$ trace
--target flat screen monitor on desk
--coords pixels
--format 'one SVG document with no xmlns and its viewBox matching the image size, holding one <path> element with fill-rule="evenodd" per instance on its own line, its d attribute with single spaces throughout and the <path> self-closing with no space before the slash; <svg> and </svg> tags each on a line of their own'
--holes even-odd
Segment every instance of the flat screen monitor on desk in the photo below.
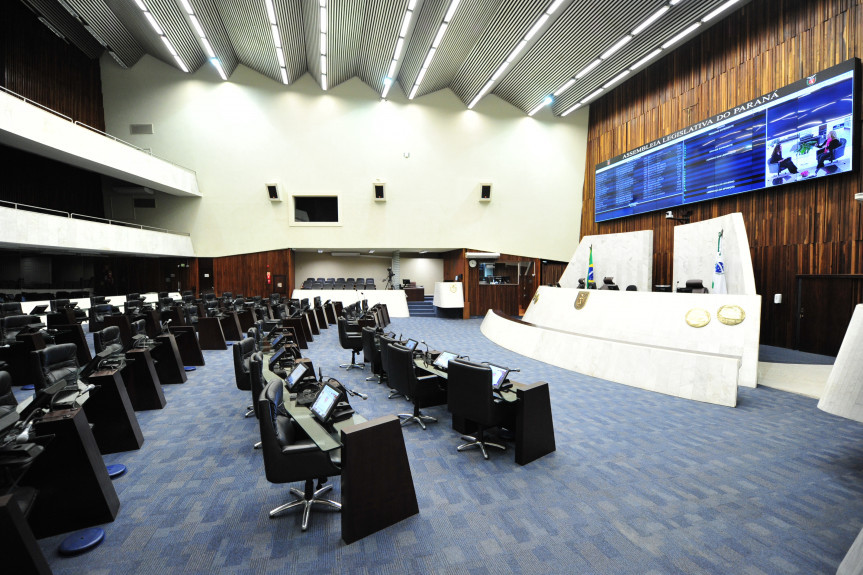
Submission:
<svg viewBox="0 0 863 575">
<path fill-rule="evenodd" d="M 448 364 L 450 361 L 458 358 L 457 354 L 445 351 L 440 353 L 434 361 L 433 365 L 439 368 L 444 370 L 448 369 Z"/>
<path fill-rule="evenodd" d="M 286 348 L 283 346 L 275 353 L 270 357 L 268 364 L 270 371 L 273 371 L 273 367 L 279 363 L 280 359 L 284 354 Z"/>
<path fill-rule="evenodd" d="M 418 344 L 418 341 L 412 339 L 408 339 L 405 343 L 404 346 L 410 350 L 414 352 Z"/>
<path fill-rule="evenodd" d="M 284 345 L 284 334 L 278 334 L 276 337 L 271 340 L 270 344 L 272 349 L 277 349 L 283 345 Z"/>
<path fill-rule="evenodd" d="M 334 410 L 341 394 L 338 390 L 331 385 L 327 384 L 322 387 L 315 401 L 311 406 L 310 410 L 315 418 L 322 423 L 326 423 Z"/>
<path fill-rule="evenodd" d="M 303 363 L 297 363 L 294 368 L 288 376 L 286 380 L 286 384 L 289 391 L 290 392 L 303 377 L 307 370 L 307 366 Z"/>
<path fill-rule="evenodd" d="M 492 386 L 494 390 L 500 389 L 501 385 L 506 381 L 506 378 L 510 370 L 508 368 L 492 364 L 488 364 L 488 366 L 491 370 L 492 374 Z"/>
</svg>

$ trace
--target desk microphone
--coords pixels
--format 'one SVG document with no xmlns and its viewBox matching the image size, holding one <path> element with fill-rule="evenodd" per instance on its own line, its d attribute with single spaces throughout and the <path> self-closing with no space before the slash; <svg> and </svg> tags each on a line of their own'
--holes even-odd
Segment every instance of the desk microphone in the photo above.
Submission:
<svg viewBox="0 0 863 575">
<path fill-rule="evenodd" d="M 88 384 L 84 389 L 79 391 L 79 396 L 90 392 L 95 390 L 98 386 L 94 384 Z"/>
<path fill-rule="evenodd" d="M 516 372 L 520 373 L 520 369 L 510 369 L 509 371 L 510 373 L 515 372 Z"/>
<path fill-rule="evenodd" d="M 27 424 L 22 432 L 15 437 L 15 443 L 20 444 L 27 443 L 29 440 L 30 432 L 32 428 L 34 421 L 30 420 Z"/>
</svg>

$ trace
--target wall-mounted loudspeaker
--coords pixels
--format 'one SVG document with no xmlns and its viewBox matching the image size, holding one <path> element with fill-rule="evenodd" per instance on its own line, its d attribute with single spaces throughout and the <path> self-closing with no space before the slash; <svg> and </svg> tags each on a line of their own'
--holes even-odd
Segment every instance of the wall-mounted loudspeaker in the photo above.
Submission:
<svg viewBox="0 0 863 575">
<path fill-rule="evenodd" d="M 374 193 L 374 197 L 375 201 L 386 201 L 385 194 L 385 183 L 381 182 L 374 182 L 373 185 Z"/>
<path fill-rule="evenodd" d="M 267 183 L 266 187 L 269 199 L 274 202 L 281 201 L 280 195 L 279 188 L 277 183 Z"/>
<path fill-rule="evenodd" d="M 491 201 L 491 195 L 492 187 L 491 183 L 481 183 L 480 186 L 481 195 L 480 196 L 480 201 Z"/>
</svg>

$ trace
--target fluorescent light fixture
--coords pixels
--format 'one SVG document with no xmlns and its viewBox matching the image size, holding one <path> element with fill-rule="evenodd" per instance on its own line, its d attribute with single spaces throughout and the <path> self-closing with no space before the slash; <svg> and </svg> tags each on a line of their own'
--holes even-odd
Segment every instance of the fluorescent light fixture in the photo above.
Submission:
<svg viewBox="0 0 863 575">
<path fill-rule="evenodd" d="M 386 98 L 387 95 L 390 89 L 392 84 L 392 79 L 388 77 L 384 79 L 384 88 L 381 95 L 382 98 Z"/>
<path fill-rule="evenodd" d="M 321 33 L 320 38 L 321 50 L 321 54 L 326 54 L 327 52 L 327 36 L 325 33 Z"/>
<path fill-rule="evenodd" d="M 402 38 L 406 36 L 412 17 L 412 11 L 410 7 L 406 11 L 402 24 L 399 34 L 399 37 Z"/>
<path fill-rule="evenodd" d="M 393 60 L 398 60 L 401 54 L 404 44 L 404 38 L 400 37 L 397 41 L 395 50 L 394 51 Z"/>
<path fill-rule="evenodd" d="M 544 98 L 542 102 L 527 114 L 530 116 L 534 115 L 540 110 L 544 107 L 550 104 L 553 100 L 550 96 L 545 98 Z"/>
<path fill-rule="evenodd" d="M 583 105 L 580 102 L 565 110 L 561 115 L 563 118 Z"/>
<path fill-rule="evenodd" d="M 219 74 L 223 80 L 227 80 L 227 77 L 221 64 L 218 58 L 214 58 L 216 57 L 210 59 L 211 64 L 216 68 Z"/>
<path fill-rule="evenodd" d="M 481 90 L 468 105 L 468 109 L 472 109 L 481 98 L 490 90 L 494 83 L 494 79 L 489 80 Z"/>
<path fill-rule="evenodd" d="M 466 252 L 465 255 L 466 258 L 479 259 L 496 259 L 500 257 L 500 253 L 494 252 Z"/>
<path fill-rule="evenodd" d="M 670 5 L 673 6 L 678 4 L 683 1 L 681 0 L 671 0 Z"/>
<path fill-rule="evenodd" d="M 596 59 L 590 64 L 574 76 L 577 80 L 580 79 L 589 73 L 601 63 L 601 59 Z"/>
<path fill-rule="evenodd" d="M 417 80 L 415 84 L 418 88 L 418 86 L 422 81 L 427 71 L 427 68 L 422 68 L 418 76 Z"/>
<path fill-rule="evenodd" d="M 632 31 L 632 35 L 637 35 L 649 26 L 659 18 L 666 12 L 667 12 L 670 7 L 666 5 L 661 8 L 649 17 L 641 24 Z"/>
<path fill-rule="evenodd" d="M 325 55 L 321 55 L 321 73 L 326 75 L 327 71 L 327 59 Z"/>
<path fill-rule="evenodd" d="M 632 35 L 626 35 L 602 54 L 600 57 L 601 61 L 607 59 L 632 39 Z"/>
<path fill-rule="evenodd" d="M 634 71 L 638 69 L 651 60 L 655 58 L 658 54 L 662 52 L 662 48 L 657 48 L 646 56 L 634 64 L 630 67 L 630 71 Z"/>
<path fill-rule="evenodd" d="M 279 30 L 277 25 L 271 25 L 271 30 L 274 43 L 277 48 L 281 47 L 281 43 Z"/>
<path fill-rule="evenodd" d="M 161 36 L 163 43 L 172 55 L 176 58 L 177 54 L 177 53 L 170 41 L 165 36 Z"/>
<path fill-rule="evenodd" d="M 187 0 L 181 0 L 181 5 L 188 15 L 193 15 L 194 11 L 190 4 Z"/>
<path fill-rule="evenodd" d="M 321 60 L 321 86 L 324 91 L 328 90 L 326 57 L 327 51 L 327 17 L 326 0 L 320 0 L 320 26 Z"/>
<path fill-rule="evenodd" d="M 581 104 L 585 104 L 597 97 L 600 93 L 604 91 L 604 88 L 599 88 L 589 95 L 580 101 Z"/>
<path fill-rule="evenodd" d="M 276 53 L 280 68 L 284 68 L 287 66 L 286 65 L 282 48 L 276 48 Z"/>
<path fill-rule="evenodd" d="M 540 18 L 531 28 L 528 32 L 523 41 L 530 41 L 549 18 L 549 14 L 543 14 Z"/>
<path fill-rule="evenodd" d="M 432 47 L 429 51 L 421 67 L 421 68 L 425 69 L 428 68 L 436 52 L 436 48 Z"/>
<path fill-rule="evenodd" d="M 395 77 L 394 76 L 394 75 L 397 63 L 396 59 L 392 60 L 389 68 L 387 74 L 387 79 Z"/>
<path fill-rule="evenodd" d="M 322 89 L 326 91 L 328 88 L 327 78 L 326 74 L 322 74 L 322 80 L 321 78 L 322 84 Z"/>
<path fill-rule="evenodd" d="M 508 67 L 510 63 L 511 62 L 505 61 L 492 76 L 491 79 L 492 82 L 496 81 L 503 73 Z"/>
<path fill-rule="evenodd" d="M 142 0 L 135 0 L 136 5 L 143 11 L 147 11 L 148 10 L 146 6 L 143 2 Z M 64 2 L 61 1 L 60 3 L 67 6 L 68 4 Z"/>
<path fill-rule="evenodd" d="M 526 46 L 527 43 L 526 40 L 522 40 L 507 58 L 505 63 L 511 63 L 517 56 Z"/>
<path fill-rule="evenodd" d="M 322 5 L 320 9 L 321 31 L 323 33 L 328 33 L 327 26 L 327 8 Z"/>
<path fill-rule="evenodd" d="M 571 78 L 557 90 L 553 93 L 554 97 L 559 95 L 568 89 L 573 85 L 574 85 L 576 81 L 575 78 Z"/>
<path fill-rule="evenodd" d="M 676 44 L 680 40 L 684 38 L 701 25 L 701 22 L 696 22 L 688 27 L 684 30 L 663 44 L 661 45 L 662 49 L 665 49 L 672 45 Z"/>
<path fill-rule="evenodd" d="M 287 68 L 283 67 L 280 70 L 283 84 L 288 84 L 289 82 L 286 69 Z"/>
<path fill-rule="evenodd" d="M 268 17 L 269 21 L 271 25 L 276 25 L 277 23 L 276 17 L 272 0 L 265 0 L 265 4 Z"/>
<path fill-rule="evenodd" d="M 452 0 L 452 1 L 443 21 L 447 24 L 452 18 L 456 10 L 460 3 L 460 0 Z"/>
<path fill-rule="evenodd" d="M 184 73 L 188 73 L 189 71 L 185 64 L 183 63 L 178 54 L 174 54 L 174 58 L 176 62 L 180 68 Z"/>
<path fill-rule="evenodd" d="M 415 84 L 412 89 L 409 95 L 409 99 L 413 99 L 418 89 L 418 86 L 419 85 Z"/>
<path fill-rule="evenodd" d="M 197 18 L 194 14 L 190 14 L 189 17 L 195 30 L 199 37 L 205 37 L 206 35 L 200 23 Z"/>
<path fill-rule="evenodd" d="M 448 26 L 446 23 L 442 23 L 432 43 L 432 48 L 435 49 L 438 47 Z"/>
<path fill-rule="evenodd" d="M 564 1 L 565 0 L 555 0 L 547 10 L 546 13 L 550 15 L 554 15 L 552 14 L 561 6 Z"/>
<path fill-rule="evenodd" d="M 738 2 L 738 0 L 729 0 L 701 19 L 702 22 L 706 22 L 712 19 L 722 12 Z"/>
<path fill-rule="evenodd" d="M 630 72 L 629 70 L 625 70 L 604 84 L 602 87 L 606 89 L 615 84 L 622 79 L 627 76 Z"/>
<path fill-rule="evenodd" d="M 157 34 L 161 36 L 165 36 L 162 30 L 151 13 L 149 11 L 145 11 L 144 14 L 145 17 Z"/>
<path fill-rule="evenodd" d="M 374 249 L 370 249 L 368 253 L 370 254 L 374 254 L 375 252 L 375 250 Z"/>
</svg>

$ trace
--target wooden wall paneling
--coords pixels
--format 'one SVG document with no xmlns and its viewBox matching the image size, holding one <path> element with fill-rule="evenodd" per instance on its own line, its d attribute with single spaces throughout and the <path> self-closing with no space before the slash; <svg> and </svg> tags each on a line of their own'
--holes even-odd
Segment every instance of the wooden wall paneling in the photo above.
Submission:
<svg viewBox="0 0 863 575">
<path fill-rule="evenodd" d="M 271 293 L 272 286 L 268 286 L 266 282 L 266 273 L 268 269 L 273 275 L 280 274 L 289 275 L 289 287 L 293 276 L 291 249 L 269 251 L 213 258 L 213 273 L 215 290 L 217 294 L 227 291 L 247 297 L 258 295 L 267 296 Z"/>
<path fill-rule="evenodd" d="M 859 0 L 816 0 L 805 3 L 789 0 L 755 0 L 591 104 L 581 227 L 582 235 L 654 230 L 654 284 L 670 284 L 672 274 L 673 228 L 660 212 L 643 214 L 609 222 L 594 223 L 594 165 L 605 160 L 855 56 L 863 55 L 863 2 Z M 751 249 L 758 293 L 762 295 L 762 343 L 793 347 L 798 274 L 856 274 L 863 273 L 861 204 L 854 201 L 854 194 L 863 191 L 863 169 L 853 172 L 813 181 L 805 181 L 685 207 L 679 211 L 691 210 L 693 223 L 739 211 L 743 214 Z M 783 293 L 783 304 L 773 304 L 773 295 Z"/>
</svg>

